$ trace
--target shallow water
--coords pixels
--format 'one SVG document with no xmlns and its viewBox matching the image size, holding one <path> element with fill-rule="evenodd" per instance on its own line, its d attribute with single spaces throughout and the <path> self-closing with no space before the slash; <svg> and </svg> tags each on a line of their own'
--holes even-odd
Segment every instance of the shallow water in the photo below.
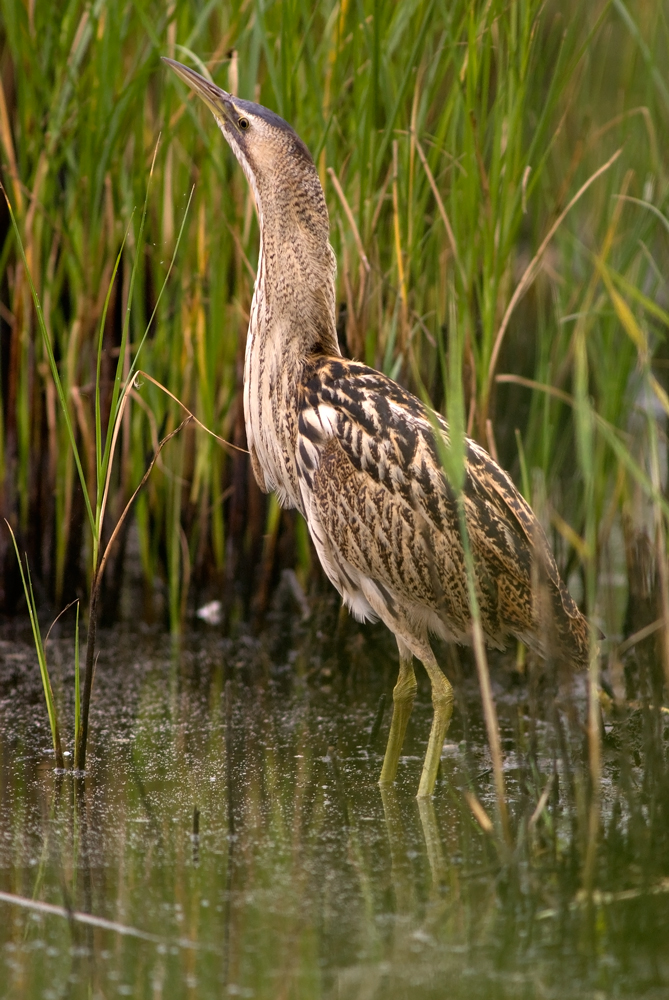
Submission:
<svg viewBox="0 0 669 1000">
<path fill-rule="evenodd" d="M 323 655 L 328 639 L 312 636 L 279 666 L 257 640 L 224 641 L 199 632 L 175 649 L 166 638 L 115 632 L 101 635 L 93 712 L 90 768 L 84 781 L 55 773 L 36 665 L 29 645 L 14 638 L 0 642 L 0 998 L 141 997 L 367 998 L 664 997 L 669 995 L 669 717 L 645 701 L 605 721 L 603 797 L 596 845 L 590 853 L 593 894 L 583 894 L 588 848 L 589 796 L 581 682 L 576 677 L 554 711 L 552 694 L 502 661 L 491 666 L 502 732 L 514 844 L 511 851 L 478 824 L 464 794 L 473 793 L 494 821 L 495 797 L 475 678 L 464 666 L 456 679 L 457 704 L 433 801 L 419 806 L 414 798 L 430 722 L 429 690 L 422 678 L 396 789 L 382 796 L 377 781 L 391 708 L 386 707 L 378 738 L 369 745 L 381 694 L 392 690 L 394 661 L 372 631 L 363 643 L 345 680 Z M 54 685 L 67 717 L 71 686 L 70 639 L 51 643 Z M 22 905 L 17 897 L 59 908 L 47 913 Z M 543 810 L 536 804 L 550 780 Z"/>
</svg>

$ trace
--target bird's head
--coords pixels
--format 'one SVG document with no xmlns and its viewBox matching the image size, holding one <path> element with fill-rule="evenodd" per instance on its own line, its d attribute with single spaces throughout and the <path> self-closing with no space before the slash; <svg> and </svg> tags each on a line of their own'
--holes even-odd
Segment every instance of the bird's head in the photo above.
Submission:
<svg viewBox="0 0 669 1000">
<path fill-rule="evenodd" d="M 265 256 L 266 266 L 257 270 L 263 275 L 262 300 L 272 303 L 272 316 L 283 318 L 276 328 L 282 330 L 285 357 L 303 356 L 311 350 L 320 350 L 333 355 L 339 355 L 335 322 L 335 288 L 336 262 L 329 240 L 329 217 L 321 183 L 308 149 L 291 126 L 271 110 L 229 94 L 190 69 L 170 59 L 163 60 L 210 108 L 223 134 L 243 169 L 254 193 L 261 231 L 261 257 Z M 286 347 L 288 331 L 294 333 L 295 351 L 292 356 Z M 272 281 L 268 276 L 272 268 Z"/>
<path fill-rule="evenodd" d="M 240 164 L 253 190 L 261 221 L 274 209 L 278 210 L 285 226 L 290 216 L 307 228 L 322 231 L 317 235 L 328 237 L 329 220 L 320 182 L 309 150 L 291 126 L 274 112 L 262 106 L 229 94 L 179 62 L 163 57 L 163 61 L 202 99 L 212 112 L 218 125 Z"/>
</svg>

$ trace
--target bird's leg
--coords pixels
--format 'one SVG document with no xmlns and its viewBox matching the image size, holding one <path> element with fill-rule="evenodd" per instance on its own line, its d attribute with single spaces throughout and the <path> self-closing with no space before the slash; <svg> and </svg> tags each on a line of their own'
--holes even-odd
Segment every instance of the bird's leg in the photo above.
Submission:
<svg viewBox="0 0 669 1000">
<path fill-rule="evenodd" d="M 413 657 L 412 652 L 397 638 L 400 657 L 400 667 L 398 680 L 393 691 L 393 714 L 379 785 L 389 785 L 395 780 L 399 759 L 406 732 L 408 721 L 412 711 L 417 685 L 412 663 Z"/>
<path fill-rule="evenodd" d="M 430 797 L 433 792 L 444 741 L 451 718 L 454 698 L 452 686 L 439 667 L 435 658 L 422 660 L 428 673 L 432 688 L 432 699 L 434 711 L 433 720 L 426 754 L 417 795 L 418 799 Z"/>
<path fill-rule="evenodd" d="M 439 834 L 433 802 L 430 797 L 418 798 L 417 804 L 427 851 L 428 859 L 432 875 L 433 889 L 438 890 L 444 879 L 445 865 L 442 842 Z"/>
</svg>

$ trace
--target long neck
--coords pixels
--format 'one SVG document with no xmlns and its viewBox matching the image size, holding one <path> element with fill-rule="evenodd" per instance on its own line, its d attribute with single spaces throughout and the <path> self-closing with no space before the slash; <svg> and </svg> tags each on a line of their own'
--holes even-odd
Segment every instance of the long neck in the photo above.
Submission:
<svg viewBox="0 0 669 1000">
<path fill-rule="evenodd" d="M 261 234 L 257 279 L 254 298 L 261 307 L 258 326 L 254 333 L 284 355 L 286 363 L 294 364 L 317 352 L 339 355 L 335 322 L 335 290 L 336 262 L 329 240 L 329 219 L 321 185 L 313 165 L 309 163 L 305 171 L 290 179 L 280 170 L 273 171 L 269 179 L 255 191 Z"/>
<path fill-rule="evenodd" d="M 313 352 L 340 356 L 335 325 L 335 287 L 336 261 L 328 240 L 329 225 L 320 183 L 313 172 L 320 200 L 283 197 L 284 190 L 255 192 L 261 232 L 260 252 L 246 347 L 244 402 L 248 441 L 257 480 L 263 488 L 276 488 L 282 503 L 302 509 L 295 460 L 299 382 L 304 363 Z"/>
<path fill-rule="evenodd" d="M 303 360 L 313 352 L 339 355 L 335 323 L 335 268 L 330 245 L 320 248 L 319 258 L 298 237 L 293 238 L 277 232 L 267 231 L 263 234 L 259 258 L 257 295 L 262 295 L 265 304 L 264 329 L 257 331 L 279 350 L 286 354 L 286 360 Z"/>
</svg>

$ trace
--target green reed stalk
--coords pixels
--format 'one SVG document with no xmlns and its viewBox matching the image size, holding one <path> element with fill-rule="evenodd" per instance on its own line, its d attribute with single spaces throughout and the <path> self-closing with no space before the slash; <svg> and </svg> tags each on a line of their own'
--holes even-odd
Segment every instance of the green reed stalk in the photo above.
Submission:
<svg viewBox="0 0 669 1000">
<path fill-rule="evenodd" d="M 95 538 L 96 530 L 96 525 L 91 506 L 86 480 L 82 466 L 69 408 L 66 398 L 52 346 L 44 321 L 41 303 L 34 284 L 28 263 L 20 233 L 13 210 L 6 192 L 2 187 L 9 213 L 16 241 L 18 246 L 28 282 L 43 342 L 47 355 L 51 374 L 56 388 L 67 430 L 70 445 L 75 461 L 80 481 L 90 527 Z"/>
<path fill-rule="evenodd" d="M 103 341 L 108 309 L 119 266 L 122 259 L 129 231 L 129 227 L 132 222 L 132 216 L 122 242 L 121 247 L 115 261 L 111 279 L 108 286 L 99 327 L 96 361 L 95 388 L 95 440 L 96 462 L 96 495 L 100 496 L 101 486 L 105 478 L 105 472 L 103 464 L 102 428 L 101 397 L 100 393 L 101 365 L 103 350 Z M 96 519 L 99 525 L 99 500 L 96 510 Z M 95 554 L 92 560 L 95 564 Z"/>
<path fill-rule="evenodd" d="M 148 181 L 136 245 L 136 250 L 131 271 L 126 311 L 123 321 L 121 339 L 111 400 L 108 430 L 106 435 L 102 452 L 100 452 L 101 442 L 100 384 L 99 378 L 101 361 L 104 325 L 111 289 L 111 284 L 108 291 L 100 329 L 96 362 L 95 416 L 96 422 L 96 499 L 95 530 L 93 536 L 93 589 L 96 589 L 99 558 L 99 551 L 105 511 L 106 487 L 113 458 L 112 443 L 118 428 L 120 396 L 123 390 L 123 372 L 127 350 L 133 294 L 138 267 L 142 254 L 143 240 L 151 182 L 153 175 L 158 147 L 156 143 Z M 120 260 L 120 254 L 118 255 L 112 278 L 114 280 Z M 88 656 L 87 652 L 86 676 L 88 676 Z M 127 238 L 127 232 L 121 250 L 122 251 Z M 95 635 L 93 631 L 93 644 Z M 84 689 L 86 693 L 86 680 Z"/>
<path fill-rule="evenodd" d="M 74 744 L 75 748 L 78 746 L 80 737 L 81 717 L 80 665 L 79 626 L 79 618 L 80 604 L 77 600 L 76 609 L 75 636 L 75 664 L 74 668 L 75 672 L 74 725 Z"/>
<path fill-rule="evenodd" d="M 27 557 L 26 560 L 25 573 L 14 533 L 9 522 L 5 520 L 11 536 L 19 566 L 23 589 L 29 614 L 35 647 L 37 654 L 51 731 L 56 762 L 56 766 L 62 770 L 64 763 L 58 717 L 49 675 L 46 654 L 39 625 L 37 609 Z"/>
<path fill-rule="evenodd" d="M 90 599 L 87 644 L 79 737 L 75 747 L 75 766 L 77 770 L 85 770 L 89 715 L 94 673 L 98 607 L 102 575 L 106 559 L 122 521 L 128 513 L 129 505 L 126 506 L 103 555 L 98 547 L 101 539 L 113 460 L 117 441 L 130 390 L 134 383 L 136 363 L 170 276 L 180 243 L 192 197 L 191 191 L 170 263 L 153 311 L 138 347 L 127 378 L 121 383 L 128 338 L 132 298 L 143 239 L 149 194 L 158 148 L 156 144 L 149 176 L 132 270 L 110 411 L 110 417 L 102 457 L 96 451 L 96 467 L 99 471 L 96 493 L 96 532 L 93 538 L 93 569 Z M 101 334 L 98 341 L 96 392 L 96 444 L 101 441 L 99 394 L 99 379 L 102 339 Z M 156 455 L 162 446 L 158 445 Z"/>
<path fill-rule="evenodd" d="M 97 343 L 95 398 L 96 499 L 94 517 L 90 497 L 64 389 L 44 319 L 41 303 L 36 290 L 13 209 L 3 188 L 16 240 L 20 250 L 52 376 L 58 395 L 80 481 L 92 536 L 92 580 L 89 611 L 88 636 L 81 713 L 79 718 L 79 694 L 78 645 L 76 655 L 76 708 L 75 769 L 84 771 L 90 702 L 92 690 L 100 579 L 100 549 L 107 493 L 116 440 L 128 389 L 134 379 L 133 370 L 122 387 L 122 378 L 129 333 L 132 298 L 140 253 L 138 249 L 131 272 L 129 292 L 112 395 L 108 430 L 102 447 L 100 391 L 100 375 L 104 327 L 112 289 L 127 237 L 127 232 L 116 260 L 105 300 Z M 52 728 L 57 757 L 62 768 L 62 752 L 44 652 L 35 617 L 33 629 Z M 137 243 L 138 248 L 142 246 L 151 183 L 158 149 L 156 144 L 147 186 Z M 189 199 L 170 265 L 149 322 L 153 319 L 170 275 L 183 230 L 190 203 Z M 35 611 L 29 574 L 31 622 Z M 135 355 L 133 368 L 148 332 L 148 326 Z"/>
<path fill-rule="evenodd" d="M 507 848 L 511 848 L 512 842 L 503 769 L 503 760 L 497 715 L 493 697 L 476 586 L 476 573 L 467 524 L 464 490 L 466 475 L 466 444 L 464 399 L 461 374 L 465 337 L 457 321 L 456 291 L 452 282 L 449 290 L 451 301 L 448 335 L 448 358 L 444 349 L 443 336 L 439 336 L 440 359 L 444 381 L 448 388 L 447 401 L 448 441 L 444 437 L 443 431 L 436 417 L 432 417 L 438 456 L 448 482 L 455 495 L 458 512 L 459 527 L 465 562 L 472 631 L 472 644 L 477 670 L 495 783 L 499 819 L 503 841 Z M 426 390 L 422 387 L 425 403 L 430 405 Z"/>
</svg>

